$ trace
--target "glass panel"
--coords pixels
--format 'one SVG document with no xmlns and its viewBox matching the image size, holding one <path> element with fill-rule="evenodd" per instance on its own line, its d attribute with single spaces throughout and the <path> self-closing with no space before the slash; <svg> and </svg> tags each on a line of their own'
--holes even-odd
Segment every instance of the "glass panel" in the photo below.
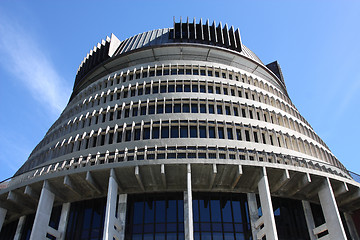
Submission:
<svg viewBox="0 0 360 240">
<path fill-rule="evenodd" d="M 161 138 L 169 138 L 169 127 L 167 127 L 163 126 L 161 130 Z"/>
<path fill-rule="evenodd" d="M 183 104 L 183 113 L 189 113 L 190 111 L 190 105 L 188 104 Z"/>
<path fill-rule="evenodd" d="M 188 136 L 188 130 L 187 126 L 181 126 L 180 129 L 180 137 L 183 138 L 187 138 Z"/>
<path fill-rule="evenodd" d="M 197 138 L 197 127 L 195 126 L 190 126 L 190 137 L 193 138 Z"/>
</svg>

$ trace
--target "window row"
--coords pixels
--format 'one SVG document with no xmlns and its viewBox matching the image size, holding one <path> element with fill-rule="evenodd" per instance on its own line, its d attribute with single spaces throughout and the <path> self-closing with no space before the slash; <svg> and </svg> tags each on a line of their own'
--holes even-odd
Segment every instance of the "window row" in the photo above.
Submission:
<svg viewBox="0 0 360 240">
<path fill-rule="evenodd" d="M 178 93 L 189 92 L 196 93 L 217 94 L 243 98 L 267 104 L 280 109 L 304 121 L 305 120 L 295 109 L 281 101 L 261 92 L 254 91 L 235 85 L 228 85 L 220 83 L 192 80 L 177 80 L 175 81 L 161 81 L 146 83 L 145 81 L 143 84 L 132 86 L 132 85 L 119 89 L 115 89 L 106 93 L 102 93 L 99 95 L 92 96 L 82 102 L 84 103 L 78 111 L 82 111 L 100 105 L 117 100 L 143 95 L 165 93 Z"/>
<path fill-rule="evenodd" d="M 150 76 L 150 69 L 157 69 L 153 72 L 161 72 L 161 76 L 166 76 L 167 72 L 165 69 L 168 68 L 184 69 L 185 66 L 181 65 L 173 65 L 167 66 L 161 65 L 163 66 L 152 66 L 154 67 L 147 66 L 147 68 L 141 67 L 140 69 L 128 70 L 126 73 L 122 72 L 120 74 L 116 74 L 112 77 L 105 78 L 94 83 L 88 87 L 76 96 L 71 102 L 75 103 L 86 97 L 99 91 L 118 84 L 136 79 L 144 78 Z M 248 76 L 239 72 L 237 73 L 226 69 L 216 68 L 209 66 L 190 65 L 186 67 L 188 67 L 195 70 L 190 71 L 192 75 L 198 75 L 200 72 L 200 76 L 220 76 L 220 72 L 222 76 L 231 80 L 241 81 L 241 82 L 258 87 L 277 96 L 295 108 L 288 96 L 283 93 L 262 80 Z M 66 109 L 56 123 L 62 122 L 62 120 L 70 117 L 74 115 L 82 104 L 74 104 L 73 107 Z M 183 70 L 175 70 L 181 74 Z M 204 72 L 200 69 L 205 70 L 205 75 L 203 75 Z M 54 124 L 51 129 L 58 124 Z M 162 68 L 163 70 L 157 71 Z M 217 75 L 216 72 L 219 72 Z"/>
<path fill-rule="evenodd" d="M 305 126 L 292 119 L 275 112 L 271 112 L 267 109 L 264 110 L 256 107 L 238 103 L 211 100 L 191 99 L 176 99 L 160 100 L 157 99 L 146 102 L 132 103 L 124 104 L 120 107 L 109 108 L 105 111 L 101 109 L 99 112 L 87 113 L 85 118 L 82 116 L 71 121 L 61 129 L 46 136 L 45 142 L 50 142 L 67 134 L 89 126 L 93 126 L 105 122 L 110 122 L 119 119 L 124 119 L 137 116 L 158 114 L 179 113 L 189 113 L 212 114 L 233 116 L 254 119 L 279 125 L 296 131 L 318 142 L 326 147 L 325 143 L 312 131 Z"/>
<path fill-rule="evenodd" d="M 79 135 L 74 138 L 65 139 L 54 146 L 51 158 L 55 158 L 67 154 L 74 152 L 105 145 L 126 142 L 155 139 L 184 138 L 197 138 L 220 139 L 243 141 L 265 144 L 285 148 L 303 153 L 328 162 L 334 165 L 338 163 L 335 158 L 326 151 L 314 144 L 300 138 L 272 130 L 239 124 L 210 121 L 182 120 L 173 120 L 171 121 L 155 121 L 152 123 L 148 122 L 143 124 L 139 123 L 125 124 L 121 127 L 102 129 L 87 134 Z M 40 158 L 46 158 L 45 156 Z"/>
<path fill-rule="evenodd" d="M 239 72 L 231 71 L 227 69 L 217 68 L 210 66 L 188 65 L 180 65 L 172 65 L 152 66 L 142 67 L 139 69 L 128 70 L 119 74 L 115 74 L 114 76 L 103 79 L 97 83 L 92 85 L 76 97 L 77 101 L 84 97 L 103 89 L 126 82 L 131 82 L 132 80 L 158 76 L 181 75 L 192 75 L 212 77 L 227 79 L 241 82 L 258 87 L 277 96 L 281 98 L 291 105 L 292 104 L 288 97 L 280 91 L 268 84 L 268 83 Z"/>
</svg>

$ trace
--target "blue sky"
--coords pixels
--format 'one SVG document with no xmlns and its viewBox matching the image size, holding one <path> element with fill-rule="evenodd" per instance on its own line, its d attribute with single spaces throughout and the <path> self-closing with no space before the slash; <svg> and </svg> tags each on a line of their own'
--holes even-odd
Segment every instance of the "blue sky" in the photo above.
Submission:
<svg viewBox="0 0 360 240">
<path fill-rule="evenodd" d="M 265 64 L 277 60 L 281 65 L 288 91 L 293 102 L 319 135 L 323 139 L 338 158 L 349 170 L 360 173 L 360 160 L 355 150 L 359 149 L 360 125 L 360 100 L 360 44 L 360 1 L 196 1 L 26 1 L 18 1 L 2 0 L 0 4 L 0 161 L 0 181 L 13 175 L 26 159 L 32 150 L 43 137 L 50 126 L 58 117 L 68 101 L 77 69 L 81 61 L 97 42 L 114 33 L 121 41 L 135 34 L 158 28 L 172 27 L 173 18 L 187 17 L 226 23 L 240 29 L 243 43 L 258 55 Z"/>
</svg>

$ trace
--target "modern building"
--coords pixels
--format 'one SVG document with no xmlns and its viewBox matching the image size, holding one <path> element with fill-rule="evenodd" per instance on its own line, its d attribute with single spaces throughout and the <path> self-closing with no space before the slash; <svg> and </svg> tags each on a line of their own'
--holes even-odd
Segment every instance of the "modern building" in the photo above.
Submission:
<svg viewBox="0 0 360 240">
<path fill-rule="evenodd" d="M 113 35 L 95 46 L 80 64 L 69 103 L 24 164 L 9 181 L 2 183 L 0 191 L 0 239 L 92 239 L 175 240 L 310 239 L 359 239 L 360 209 L 360 184 L 333 154 L 291 102 L 279 64 L 275 61 L 266 65 L 242 43 L 239 31 L 226 25 L 197 21 L 175 22 L 173 27 L 145 32 L 121 41 Z"/>
</svg>

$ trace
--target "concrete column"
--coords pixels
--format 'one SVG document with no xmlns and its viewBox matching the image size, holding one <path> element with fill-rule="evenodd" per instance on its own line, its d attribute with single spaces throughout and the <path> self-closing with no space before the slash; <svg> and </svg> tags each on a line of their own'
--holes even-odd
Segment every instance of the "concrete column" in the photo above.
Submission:
<svg viewBox="0 0 360 240">
<path fill-rule="evenodd" d="M 34 240 L 45 239 L 46 237 L 47 232 L 49 224 L 49 222 L 52 210 L 55 197 L 55 194 L 50 191 L 49 188 L 47 181 L 44 181 L 44 182 L 36 212 L 34 221 L 31 233 L 30 240 Z"/>
<path fill-rule="evenodd" d="M 192 199 L 192 195 L 191 176 L 191 166 L 189 163 L 187 166 L 187 189 L 184 193 L 184 225 L 185 239 L 188 240 L 192 240 L 194 239 L 193 234 L 193 216 Z"/>
<path fill-rule="evenodd" d="M 307 223 L 308 233 L 309 231 L 310 240 L 316 240 L 317 238 L 314 233 L 313 230 L 315 227 L 314 219 L 313 216 L 310 204 L 308 201 L 303 200 L 302 203 L 303 208 L 306 222 Z"/>
<path fill-rule="evenodd" d="M 113 240 L 115 233 L 114 224 L 115 226 L 115 215 L 117 202 L 118 186 L 117 182 L 115 178 L 115 174 L 113 169 L 111 169 L 111 173 L 110 173 L 108 190 L 105 217 L 104 229 L 103 236 L 103 240 Z"/>
<path fill-rule="evenodd" d="M 247 196 L 248 205 L 249 209 L 250 220 L 251 224 L 251 228 L 253 239 L 257 239 L 257 234 L 259 231 L 258 227 L 257 229 L 256 226 L 256 222 L 259 218 L 258 213 L 258 208 L 257 204 L 256 195 L 255 193 L 248 193 Z"/>
<path fill-rule="evenodd" d="M 360 238 L 357 231 L 352 218 L 350 214 L 346 213 L 344 213 L 345 220 L 347 224 L 350 234 L 353 240 L 354 239 L 360 239 Z"/>
<path fill-rule="evenodd" d="M 0 207 L 0 231 L 1 231 L 3 224 L 4 223 L 7 211 L 6 209 Z"/>
<path fill-rule="evenodd" d="M 266 234 L 266 239 L 269 240 L 277 240 L 278 238 L 275 220 L 273 212 L 272 200 L 271 199 L 270 190 L 267 175 L 265 167 L 264 167 L 262 171 L 262 176 L 258 184 L 258 188 L 260 199 L 262 212 L 264 219 L 264 226 Z"/>
<path fill-rule="evenodd" d="M 69 203 L 64 203 L 62 206 L 62 207 L 59 224 L 58 231 L 60 234 L 60 240 L 61 240 L 65 239 L 66 231 L 70 209 L 71 204 Z"/>
<path fill-rule="evenodd" d="M 120 227 L 119 236 L 119 240 L 121 240 L 125 239 L 126 216 L 127 204 L 127 194 L 121 194 L 119 195 L 118 208 L 118 214 L 117 214 L 119 221 Z"/>
<path fill-rule="evenodd" d="M 324 215 L 329 234 L 330 239 L 345 240 L 347 239 L 341 219 L 336 203 L 336 202 L 330 181 L 327 177 L 318 193 L 318 194 L 320 201 L 320 202 Z"/>
<path fill-rule="evenodd" d="M 12 240 L 20 240 L 20 238 L 22 233 L 26 218 L 26 216 L 21 216 L 19 219 L 18 223 L 14 237 L 14 239 Z"/>
</svg>

